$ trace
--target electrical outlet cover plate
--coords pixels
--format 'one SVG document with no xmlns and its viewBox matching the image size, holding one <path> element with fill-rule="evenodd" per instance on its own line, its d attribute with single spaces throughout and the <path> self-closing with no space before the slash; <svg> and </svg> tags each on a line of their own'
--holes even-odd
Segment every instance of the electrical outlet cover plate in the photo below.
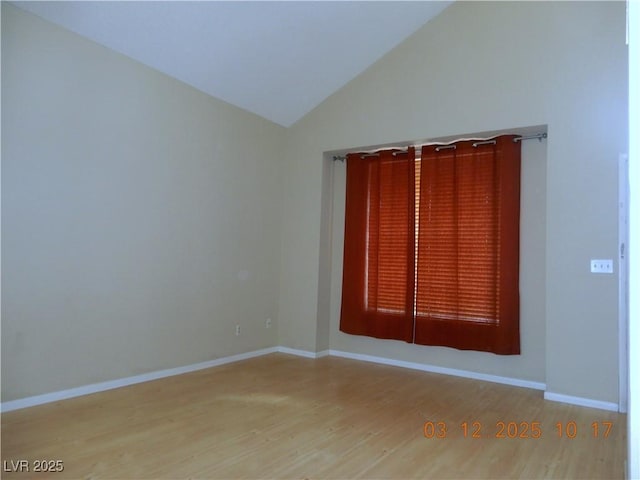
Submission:
<svg viewBox="0 0 640 480">
<path fill-rule="evenodd" d="M 591 273 L 604 273 L 613 274 L 613 259 L 591 259 Z"/>
</svg>

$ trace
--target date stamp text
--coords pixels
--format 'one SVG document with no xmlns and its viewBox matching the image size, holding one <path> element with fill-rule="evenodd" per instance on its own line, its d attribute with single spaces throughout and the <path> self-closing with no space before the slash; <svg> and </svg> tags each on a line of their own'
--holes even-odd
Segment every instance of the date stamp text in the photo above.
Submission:
<svg viewBox="0 0 640 480">
<path fill-rule="evenodd" d="M 464 438 L 477 439 L 486 438 L 509 439 L 537 439 L 542 438 L 545 430 L 541 422 L 533 421 L 499 421 L 491 423 L 485 423 L 478 421 L 466 421 L 455 425 L 442 421 L 426 421 L 423 426 L 423 434 L 426 439 L 444 439 L 452 435 L 460 435 Z M 589 425 L 579 425 L 576 421 L 556 422 L 550 432 L 546 432 L 546 435 L 552 434 L 559 438 L 609 438 L 613 428 L 613 422 L 593 422 Z"/>
</svg>

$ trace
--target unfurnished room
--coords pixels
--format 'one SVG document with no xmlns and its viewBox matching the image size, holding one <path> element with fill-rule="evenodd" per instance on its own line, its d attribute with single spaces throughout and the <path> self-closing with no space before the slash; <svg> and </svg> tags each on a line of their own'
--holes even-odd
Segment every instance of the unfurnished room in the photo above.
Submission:
<svg viewBox="0 0 640 480">
<path fill-rule="evenodd" d="M 455 1 L 1 1 L 1 478 L 104 479 L 350 479 L 640 478 L 640 295 L 640 263 L 632 248 L 640 237 L 638 122 L 640 2 L 634 1 Z"/>
</svg>

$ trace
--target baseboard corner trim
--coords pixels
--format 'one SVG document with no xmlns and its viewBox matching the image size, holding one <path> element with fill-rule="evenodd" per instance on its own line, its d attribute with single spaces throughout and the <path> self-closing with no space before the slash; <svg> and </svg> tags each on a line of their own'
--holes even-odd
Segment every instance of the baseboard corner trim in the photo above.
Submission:
<svg viewBox="0 0 640 480">
<path fill-rule="evenodd" d="M 505 377 L 464 370 L 455 369 L 426 364 L 397 360 L 384 357 L 379 357 L 370 355 L 354 353 L 336 350 L 330 350 L 330 355 L 338 357 L 346 358 L 394 366 L 433 373 L 448 375 L 508 385 L 513 386 L 545 391 L 546 387 L 545 383 L 533 381 L 509 377 Z"/>
<path fill-rule="evenodd" d="M 329 350 L 325 350 L 318 352 L 314 352 L 306 350 L 296 349 L 288 347 L 280 346 L 276 348 L 277 352 L 282 353 L 293 355 L 306 358 L 315 359 L 330 355 L 329 354 Z"/>
<path fill-rule="evenodd" d="M 557 402 L 598 409 L 617 412 L 619 411 L 619 407 L 618 403 L 596 400 L 588 398 L 566 395 L 548 391 L 544 391 L 544 399 Z"/>
</svg>

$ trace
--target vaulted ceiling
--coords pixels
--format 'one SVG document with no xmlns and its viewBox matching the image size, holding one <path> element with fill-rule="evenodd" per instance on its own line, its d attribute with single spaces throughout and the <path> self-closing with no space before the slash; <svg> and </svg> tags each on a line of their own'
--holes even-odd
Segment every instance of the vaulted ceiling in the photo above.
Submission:
<svg viewBox="0 0 640 480">
<path fill-rule="evenodd" d="M 184 82 L 204 92 L 284 126 L 290 126 L 396 46 L 453 2 L 419 1 L 408 2 L 390 1 L 353 2 L 349 1 L 142 1 L 129 2 L 109 1 L 94 2 L 75 1 L 11 2 L 17 6 Z"/>
</svg>

